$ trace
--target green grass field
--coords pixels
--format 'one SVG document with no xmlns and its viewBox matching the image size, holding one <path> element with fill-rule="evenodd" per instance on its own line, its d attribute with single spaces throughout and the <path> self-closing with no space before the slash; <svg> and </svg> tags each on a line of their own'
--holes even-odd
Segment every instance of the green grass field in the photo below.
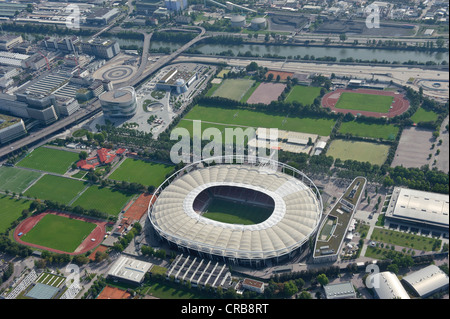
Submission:
<svg viewBox="0 0 450 319">
<path fill-rule="evenodd" d="M 433 122 L 437 120 L 438 116 L 438 114 L 432 111 L 429 111 L 422 108 L 419 108 L 414 114 L 411 118 L 411 119 L 414 123 L 425 122 Z"/>
<path fill-rule="evenodd" d="M 339 133 L 344 134 L 350 133 L 355 136 L 373 138 L 379 139 L 380 138 L 387 140 L 395 140 L 399 130 L 397 126 L 393 125 L 373 124 L 361 123 L 354 121 L 350 122 L 343 122 L 339 129 Z"/>
<path fill-rule="evenodd" d="M 315 98 L 317 98 L 320 94 L 321 87 L 310 87 L 298 85 L 293 87 L 288 95 L 285 100 L 286 102 L 290 102 L 291 103 L 295 101 L 303 104 L 304 105 L 309 105 L 313 104 Z"/>
<path fill-rule="evenodd" d="M 430 238 L 413 234 L 406 233 L 392 230 L 387 230 L 378 228 L 374 228 L 371 237 L 372 240 L 378 241 L 389 244 L 393 244 L 399 246 L 421 250 L 428 251 L 433 251 L 434 246 L 440 248 L 438 240 L 434 238 Z"/>
<path fill-rule="evenodd" d="M 353 93 L 345 92 L 341 94 L 341 95 L 335 107 L 339 109 L 345 109 L 354 110 L 375 112 L 384 113 L 388 113 L 388 112 L 393 101 L 393 96 L 388 96 L 371 94 Z"/>
<path fill-rule="evenodd" d="M 273 211 L 273 209 L 271 209 L 249 205 L 246 205 L 242 203 L 236 203 L 229 201 L 217 198 L 215 198 L 206 210 L 208 211 L 203 214 L 203 217 L 225 223 L 234 224 L 251 225 L 260 223 L 269 218 Z"/>
<path fill-rule="evenodd" d="M 19 166 L 26 167 L 43 171 L 52 172 L 60 174 L 64 174 L 70 167 L 72 163 L 73 163 L 79 159 L 79 155 L 77 153 L 66 151 L 43 147 L 41 147 L 34 150 L 16 165 Z"/>
<path fill-rule="evenodd" d="M 75 251 L 76 249 L 87 236 L 95 229 L 96 225 L 92 223 L 51 214 L 47 214 L 27 233 L 20 238 L 25 242 L 59 250 L 70 253 Z"/>
<path fill-rule="evenodd" d="M 280 115 L 274 115 L 250 110 L 238 109 L 228 109 L 216 107 L 209 107 L 197 105 L 183 118 L 190 120 L 201 120 L 207 122 L 216 123 L 224 125 L 237 126 L 248 126 L 256 128 L 260 127 L 269 128 L 276 128 L 283 130 L 315 134 L 322 136 L 329 136 L 336 120 L 330 119 L 307 117 L 296 117 L 290 118 Z M 192 127 L 192 123 L 188 124 Z M 207 123 L 202 123 L 202 126 Z"/>
<path fill-rule="evenodd" d="M 11 223 L 20 217 L 23 210 L 29 208 L 31 201 L 26 200 L 22 199 L 11 199 L 11 197 L 7 195 L 2 195 L 0 198 L 0 233 L 5 232 L 7 228 L 11 225 Z"/>
<path fill-rule="evenodd" d="M 86 187 L 84 182 L 68 178 L 52 175 L 46 174 L 41 178 L 32 186 L 24 193 L 25 196 L 33 198 L 35 197 L 42 200 L 50 200 L 58 202 L 67 205 L 70 201 Z"/>
<path fill-rule="evenodd" d="M 123 181 L 139 183 L 146 186 L 150 186 L 151 185 L 157 187 L 165 180 L 166 175 L 173 172 L 174 168 L 173 166 L 159 163 L 147 162 L 140 160 L 128 158 L 109 176 L 110 179 L 119 181 Z"/>
<path fill-rule="evenodd" d="M 253 80 L 247 79 L 225 79 L 221 84 L 214 92 L 212 95 L 214 97 L 216 96 L 241 101 L 245 93 L 250 89 L 254 82 Z"/>
<path fill-rule="evenodd" d="M 254 92 L 259 86 L 262 83 L 260 82 L 254 82 L 252 86 L 250 88 L 243 96 L 241 99 L 241 103 L 246 103 L 247 101 Z"/>
<path fill-rule="evenodd" d="M 35 180 L 41 175 L 41 173 L 27 170 L 13 167 L 9 167 L 1 166 L 0 169 L 0 191 L 4 191 L 8 190 L 10 193 L 14 192 L 18 194 L 22 192 Z"/>
<path fill-rule="evenodd" d="M 386 145 L 368 142 L 354 141 L 336 139 L 332 141 L 330 145 L 326 154 L 327 156 L 331 156 L 336 159 L 337 157 L 343 161 L 348 160 L 354 160 L 362 162 L 369 162 L 372 164 L 382 165 L 385 161 L 387 157 L 389 149 L 389 145 Z"/>
<path fill-rule="evenodd" d="M 72 204 L 73 207 L 80 206 L 86 209 L 96 209 L 107 214 L 117 216 L 121 211 L 124 207 L 128 201 L 132 199 L 133 195 L 120 192 L 121 191 L 116 191 L 106 187 L 91 186 L 76 200 Z"/>
</svg>

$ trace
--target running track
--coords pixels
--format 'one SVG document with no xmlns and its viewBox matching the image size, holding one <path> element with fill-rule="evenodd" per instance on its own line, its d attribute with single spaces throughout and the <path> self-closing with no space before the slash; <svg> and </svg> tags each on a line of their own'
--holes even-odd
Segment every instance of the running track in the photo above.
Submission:
<svg viewBox="0 0 450 319">
<path fill-rule="evenodd" d="M 17 226 L 14 232 L 14 239 L 19 243 L 24 245 L 49 251 L 61 254 L 77 255 L 85 253 L 93 249 L 101 243 L 106 233 L 105 229 L 107 222 L 95 220 L 87 217 L 84 217 L 67 213 L 62 213 L 60 212 L 48 210 L 38 215 L 29 217 Z M 97 225 L 95 229 L 89 234 L 77 248 L 74 252 L 66 252 L 34 244 L 29 243 L 22 241 L 18 235 L 21 231 L 24 235 L 28 232 L 47 214 L 51 214 L 68 217 L 75 219 L 93 223 Z M 93 237 L 96 241 L 92 241 Z"/>
<path fill-rule="evenodd" d="M 351 113 L 356 116 L 358 114 L 370 117 L 387 117 L 391 118 L 404 113 L 406 111 L 407 111 L 410 105 L 408 100 L 401 94 L 397 92 L 387 91 L 382 91 L 370 89 L 338 89 L 326 94 L 322 99 L 322 106 L 328 108 L 329 108 L 333 111 L 346 114 L 347 113 Z M 335 106 L 343 92 L 358 93 L 390 96 L 394 97 L 393 103 L 391 108 L 388 113 L 384 113 L 365 111 L 343 109 L 339 109 L 335 107 Z"/>
</svg>

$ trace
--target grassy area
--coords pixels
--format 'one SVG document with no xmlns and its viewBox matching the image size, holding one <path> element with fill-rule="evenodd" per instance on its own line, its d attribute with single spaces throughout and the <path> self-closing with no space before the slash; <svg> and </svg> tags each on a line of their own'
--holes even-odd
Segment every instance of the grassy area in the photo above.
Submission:
<svg viewBox="0 0 450 319">
<path fill-rule="evenodd" d="M 3 195 L 0 199 L 0 233 L 5 232 L 12 222 L 16 220 L 20 217 L 23 210 L 29 208 L 31 202 L 27 200 L 21 199 L 11 199 L 11 197 L 7 195 Z"/>
<path fill-rule="evenodd" d="M 86 187 L 84 182 L 68 178 L 52 175 L 46 174 L 41 178 L 32 186 L 24 193 L 24 195 L 31 198 L 35 197 L 42 200 L 50 200 L 58 202 L 63 204 L 67 204 L 78 194 Z"/>
<path fill-rule="evenodd" d="M 389 244 L 393 244 L 398 246 L 410 248 L 427 251 L 434 251 L 439 250 L 440 246 L 440 240 L 433 238 L 406 233 L 392 230 L 381 229 L 379 228 L 374 228 L 373 233 L 372 231 L 371 239 L 377 241 Z"/>
<path fill-rule="evenodd" d="M 341 95 L 335 107 L 339 109 L 345 109 L 354 110 L 375 112 L 384 113 L 388 112 L 393 101 L 393 96 L 388 96 L 371 94 L 353 93 L 345 92 L 341 94 Z"/>
<path fill-rule="evenodd" d="M 22 192 L 36 179 L 41 176 L 41 173 L 27 170 L 13 167 L 9 167 L 1 166 L 0 169 L 0 191 L 7 191 L 18 194 Z"/>
<path fill-rule="evenodd" d="M 209 206 L 207 210 L 203 215 L 203 217 L 225 223 L 234 224 L 251 225 L 260 223 L 267 219 L 272 213 L 274 209 L 268 209 L 264 207 L 260 207 L 241 203 L 237 203 L 226 200 L 215 198 Z"/>
<path fill-rule="evenodd" d="M 241 101 L 245 93 L 250 89 L 254 82 L 253 80 L 247 79 L 225 79 L 221 84 L 215 91 L 212 96 L 222 97 L 234 100 Z"/>
<path fill-rule="evenodd" d="M 241 100 L 241 103 L 246 103 L 247 101 L 254 92 L 259 86 L 262 83 L 260 82 L 254 82 L 252 86 L 244 95 Z"/>
<path fill-rule="evenodd" d="M 307 133 L 316 134 L 323 136 L 329 136 L 336 120 L 331 119 L 308 117 L 298 117 L 288 118 L 282 115 L 269 114 L 252 110 L 236 109 L 228 109 L 216 107 L 211 107 L 196 105 L 183 119 L 196 120 L 201 120 L 206 122 L 217 123 L 225 125 L 230 125 L 230 127 L 242 125 L 256 128 L 260 127 L 269 128 L 276 128 L 283 130 Z"/>
<path fill-rule="evenodd" d="M 61 174 L 63 174 L 70 168 L 71 164 L 79 159 L 79 155 L 77 153 L 49 148 L 41 147 L 34 150 L 16 165 L 19 166 L 26 167 L 39 170 Z"/>
<path fill-rule="evenodd" d="M 361 123 L 354 121 L 350 122 L 343 122 L 340 127 L 339 133 L 344 134 L 350 133 L 354 136 L 373 138 L 377 139 L 381 138 L 385 140 L 395 140 L 399 130 L 397 126 L 391 124 L 391 125 Z"/>
<path fill-rule="evenodd" d="M 220 85 L 221 84 L 211 84 L 211 87 L 205 95 L 207 97 L 211 97 Z"/>
<path fill-rule="evenodd" d="M 147 162 L 140 160 L 128 158 L 109 176 L 110 179 L 119 181 L 123 181 L 139 183 L 147 186 L 151 185 L 157 187 L 165 180 L 167 174 L 169 174 L 173 172 L 174 167 L 170 165 L 150 162 Z"/>
<path fill-rule="evenodd" d="M 84 177 L 87 173 L 86 171 L 80 171 L 78 172 L 75 174 L 70 176 L 74 178 L 78 178 L 80 179 Z"/>
<path fill-rule="evenodd" d="M 372 164 L 382 165 L 385 161 L 387 157 L 389 149 L 389 145 L 367 142 L 344 140 L 337 139 L 332 141 L 330 145 L 326 154 L 327 156 L 331 156 L 336 159 L 337 157 L 343 161 L 348 160 L 354 160 L 362 162 L 369 162 Z"/>
<path fill-rule="evenodd" d="M 125 206 L 127 202 L 131 200 L 133 196 L 132 194 L 128 194 L 105 187 L 91 186 L 76 200 L 72 204 L 73 207 L 78 206 L 78 205 L 86 209 L 96 209 L 107 214 L 117 216 Z"/>
<path fill-rule="evenodd" d="M 51 214 L 47 214 L 27 233 L 20 238 L 25 242 L 59 250 L 66 252 L 74 252 L 84 239 L 95 229 L 96 225 L 92 223 Z"/>
<path fill-rule="evenodd" d="M 79 137 L 77 138 L 85 136 L 88 132 L 88 130 L 84 129 L 78 129 L 80 130 L 76 130 L 72 135 L 74 137 Z"/>
<path fill-rule="evenodd" d="M 437 120 L 438 116 L 438 114 L 432 111 L 429 111 L 422 108 L 419 108 L 414 114 L 411 118 L 411 119 L 414 123 L 425 122 L 433 122 Z"/>
<path fill-rule="evenodd" d="M 309 105 L 313 104 L 314 101 L 320 94 L 321 87 L 310 87 L 298 85 L 293 87 L 288 95 L 285 100 L 286 102 L 290 102 L 291 103 L 295 101 L 303 104 L 304 105 Z"/>
<path fill-rule="evenodd" d="M 182 284 L 173 283 L 169 281 L 159 282 L 154 283 L 146 284 L 142 287 L 138 288 L 140 292 L 144 294 L 153 296 L 157 298 L 164 299 L 205 299 L 212 298 L 211 295 L 199 290 L 195 288 L 190 288 L 180 285 Z"/>
<path fill-rule="evenodd" d="M 228 69 L 225 69 L 221 70 L 217 76 L 219 78 L 223 78 L 225 74 L 226 75 L 227 74 L 232 70 Z"/>
</svg>

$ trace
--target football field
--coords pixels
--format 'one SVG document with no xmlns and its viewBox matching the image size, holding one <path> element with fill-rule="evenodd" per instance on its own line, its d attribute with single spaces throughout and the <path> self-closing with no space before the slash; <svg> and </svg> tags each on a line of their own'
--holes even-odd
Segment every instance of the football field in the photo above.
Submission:
<svg viewBox="0 0 450 319">
<path fill-rule="evenodd" d="M 245 79 L 225 79 L 222 83 L 215 91 L 212 95 L 214 97 L 222 97 L 234 100 L 241 101 L 244 95 L 252 86 L 254 82 L 253 80 Z"/>
<path fill-rule="evenodd" d="M 3 233 L 11 224 L 14 221 L 20 217 L 23 210 L 29 209 L 31 203 L 32 202 L 24 199 L 11 199 L 11 197 L 7 195 L 1 195 L 0 200 L 0 233 Z"/>
<path fill-rule="evenodd" d="M 18 194 L 22 192 L 36 179 L 41 176 L 40 172 L 31 171 L 29 170 L 12 167 L 0 166 L 0 191 L 9 191 L 10 193 L 14 193 Z"/>
<path fill-rule="evenodd" d="M 392 103 L 394 99 L 392 96 L 371 94 L 370 94 L 343 92 L 340 97 L 335 107 L 339 109 L 343 109 L 365 111 L 383 113 L 388 113 Z"/>
<path fill-rule="evenodd" d="M 23 159 L 17 163 L 17 166 L 25 167 L 54 173 L 63 174 L 70 168 L 71 164 L 78 160 L 80 155 L 76 154 L 78 153 L 61 150 L 50 148 L 43 147 L 39 147 L 30 153 Z"/>
<path fill-rule="evenodd" d="M 332 141 L 330 145 L 326 154 L 327 156 L 331 156 L 336 159 L 337 157 L 343 161 L 348 160 L 354 160 L 362 162 L 368 162 L 372 164 L 382 165 L 385 161 L 387 157 L 389 150 L 389 146 L 387 145 L 375 143 L 358 141 L 344 140 L 337 139 Z"/>
</svg>

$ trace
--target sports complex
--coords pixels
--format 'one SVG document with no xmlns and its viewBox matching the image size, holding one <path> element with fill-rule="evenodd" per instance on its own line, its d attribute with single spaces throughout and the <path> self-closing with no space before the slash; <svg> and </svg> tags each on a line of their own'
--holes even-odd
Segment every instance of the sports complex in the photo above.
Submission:
<svg viewBox="0 0 450 319">
<path fill-rule="evenodd" d="M 257 267 L 286 260 L 309 247 L 309 239 L 316 234 L 322 215 L 322 200 L 318 189 L 308 177 L 296 169 L 285 164 L 273 160 L 235 155 L 211 158 L 193 163 L 174 173 L 159 186 L 153 196 L 157 198 L 148 210 L 148 217 L 157 233 L 172 246 L 190 254 L 197 254 L 202 257 L 234 264 L 253 266 Z M 236 206 L 241 208 L 236 213 Z M 245 216 L 239 211 L 246 212 Z"/>
</svg>

